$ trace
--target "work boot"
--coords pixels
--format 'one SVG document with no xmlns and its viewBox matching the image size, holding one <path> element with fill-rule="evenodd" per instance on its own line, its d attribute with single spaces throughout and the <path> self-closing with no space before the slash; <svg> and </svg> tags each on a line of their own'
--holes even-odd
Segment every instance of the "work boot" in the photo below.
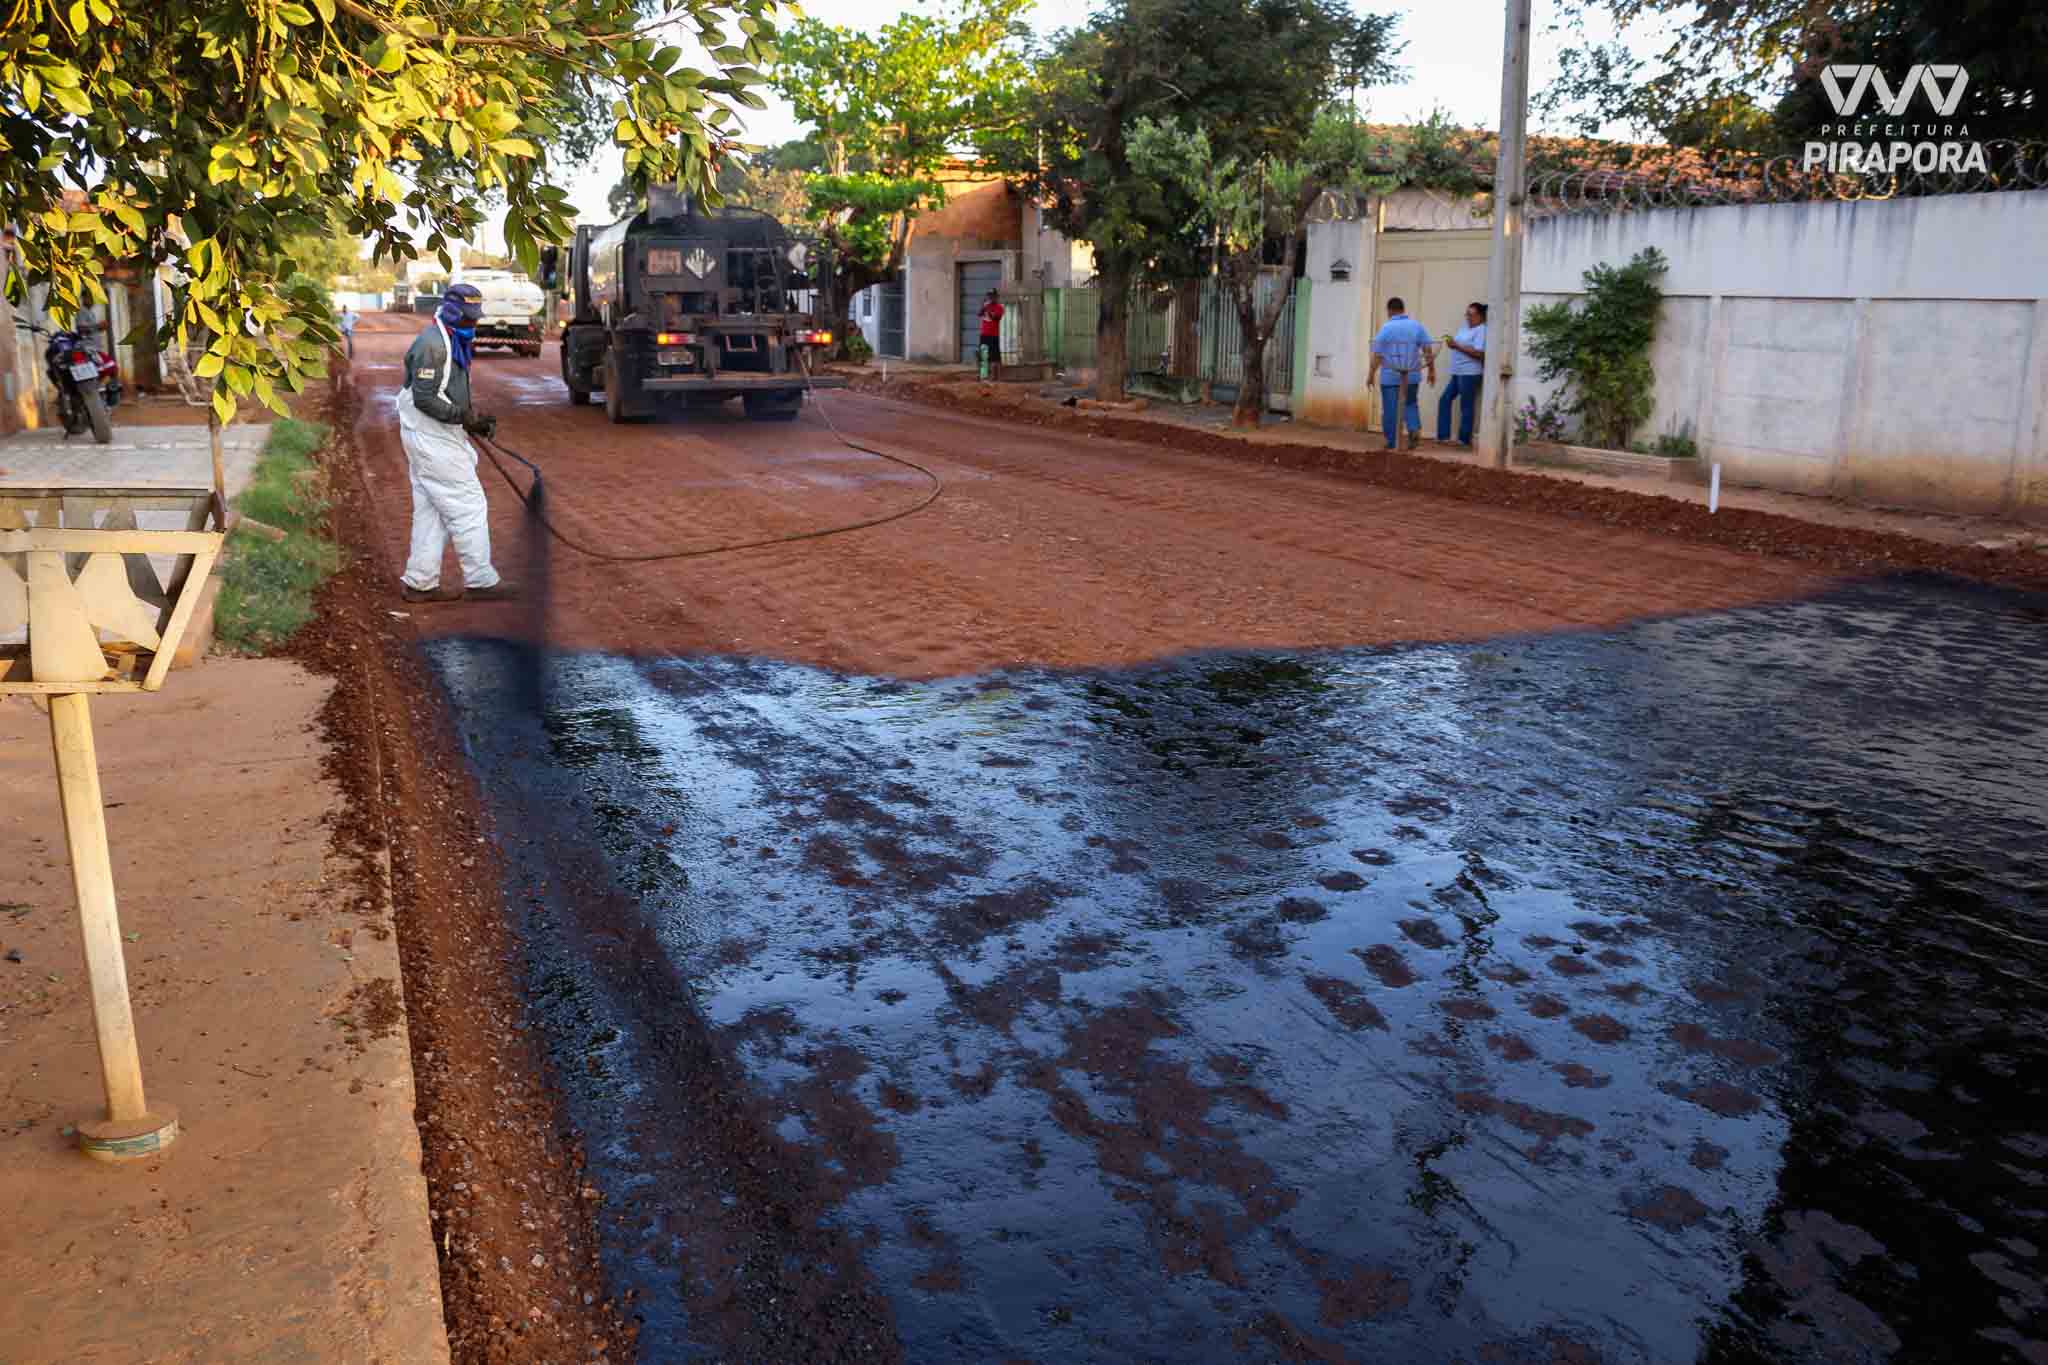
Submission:
<svg viewBox="0 0 2048 1365">
<path fill-rule="evenodd" d="M 418 589 L 402 582 L 401 587 L 401 598 L 408 603 L 450 602 L 460 600 L 464 597 L 464 590 L 458 587 L 454 588 L 439 587 L 428 589 Z"/>
<path fill-rule="evenodd" d="M 466 589 L 466 595 L 469 600 L 480 601 L 511 600 L 517 598 L 520 594 L 517 585 L 510 581 L 502 578 L 490 587 Z"/>
<path fill-rule="evenodd" d="M 1420 431 L 1411 429 L 1407 434 L 1406 447 L 1409 451 L 1415 451 L 1419 449 Z"/>
</svg>

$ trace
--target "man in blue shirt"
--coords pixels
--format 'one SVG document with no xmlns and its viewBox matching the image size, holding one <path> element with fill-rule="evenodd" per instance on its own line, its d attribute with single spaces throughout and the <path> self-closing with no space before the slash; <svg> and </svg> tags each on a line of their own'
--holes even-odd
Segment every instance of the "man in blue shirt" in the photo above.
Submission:
<svg viewBox="0 0 2048 1365">
<path fill-rule="evenodd" d="M 1382 396 L 1386 449 L 1396 449 L 1404 413 L 1410 450 L 1419 445 L 1421 425 L 1419 388 L 1424 372 L 1433 386 L 1436 380 L 1432 339 L 1426 328 L 1406 314 L 1404 301 L 1396 296 L 1387 300 L 1388 321 L 1374 337 L 1368 383 L 1378 382 Z"/>
</svg>

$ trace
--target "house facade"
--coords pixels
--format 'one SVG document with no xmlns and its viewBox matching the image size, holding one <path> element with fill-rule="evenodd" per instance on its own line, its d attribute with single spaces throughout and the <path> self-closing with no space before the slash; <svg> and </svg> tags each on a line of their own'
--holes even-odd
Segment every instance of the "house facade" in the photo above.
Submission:
<svg viewBox="0 0 2048 1365">
<path fill-rule="evenodd" d="M 973 364 L 980 303 L 990 288 L 1007 293 L 1067 288 L 1087 283 L 1093 276 L 1092 250 L 1049 227 L 1039 206 L 1012 185 L 965 162 L 944 167 L 938 178 L 946 191 L 947 203 L 912 220 L 900 280 L 862 290 L 852 301 L 853 319 L 877 357 L 928 362 Z"/>
</svg>

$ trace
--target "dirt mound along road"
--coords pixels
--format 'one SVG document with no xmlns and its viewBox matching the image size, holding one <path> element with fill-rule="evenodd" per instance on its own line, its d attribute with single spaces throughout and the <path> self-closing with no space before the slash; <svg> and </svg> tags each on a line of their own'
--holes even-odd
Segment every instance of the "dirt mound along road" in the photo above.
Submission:
<svg viewBox="0 0 2048 1365">
<path fill-rule="evenodd" d="M 1158 421 L 1072 410 L 1002 386 L 939 378 L 883 379 L 869 371 L 857 371 L 852 380 L 858 390 L 949 410 L 1128 441 L 1180 452 L 1199 452 L 1275 466 L 1319 472 L 1352 481 L 1644 530 L 1701 544 L 1804 561 L 1822 567 L 1861 574 L 1904 571 L 1938 572 L 1982 582 L 2027 587 L 2048 587 L 2048 556 L 1936 540 L 1879 528 L 1818 521 L 1756 509 L 1725 508 L 1717 513 L 1686 499 L 1397 452 L 1349 449 L 1302 440 L 1262 441 Z"/>
<path fill-rule="evenodd" d="M 539 1048 L 528 1030 L 520 952 L 504 914 L 500 858 L 438 693 L 423 671 L 384 563 L 358 548 L 378 542 L 351 432 L 358 395 L 344 388 L 335 421 L 348 438 L 331 454 L 335 533 L 347 550 L 342 569 L 322 591 L 317 618 L 294 642 L 293 654 L 337 684 L 321 717 L 329 773 L 347 798 L 332 827 L 332 842 L 368 895 L 389 887 L 405 984 L 423 1160 L 436 1240 L 450 1349 L 458 1363 L 630 1358 L 634 1326 L 608 1293 L 594 1227 L 600 1195 L 584 1182 L 581 1146 L 563 1121 Z"/>
</svg>

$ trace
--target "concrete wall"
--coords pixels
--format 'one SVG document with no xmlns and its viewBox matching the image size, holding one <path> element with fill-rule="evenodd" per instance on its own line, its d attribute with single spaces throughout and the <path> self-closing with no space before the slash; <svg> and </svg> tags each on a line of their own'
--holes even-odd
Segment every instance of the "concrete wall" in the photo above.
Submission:
<svg viewBox="0 0 2048 1365">
<path fill-rule="evenodd" d="M 1039 204 L 1026 202 L 1021 209 L 1021 248 L 1020 265 L 1023 282 L 1048 289 L 1082 288 L 1090 284 L 1096 274 L 1093 249 L 1089 243 L 1071 240 L 1046 224 L 1046 213 Z"/>
<path fill-rule="evenodd" d="M 999 180 L 948 185 L 948 201 L 942 208 L 918 216 L 913 222 L 905 259 L 906 358 L 915 361 L 959 363 L 958 267 L 965 262 L 992 261 L 1002 264 L 1002 284 L 1006 287 L 1021 283 L 1023 198 Z"/>
<path fill-rule="evenodd" d="M 1306 243 L 1305 278 L 1312 282 L 1311 305 L 1307 311 L 1307 375 L 1297 378 L 1298 418 L 1313 424 L 1354 429 L 1372 426 L 1377 414 L 1377 394 L 1368 394 L 1366 379 L 1371 343 L 1382 307 L 1372 302 L 1376 286 L 1377 214 L 1368 212 L 1366 216 L 1310 224 Z"/>
<path fill-rule="evenodd" d="M 1670 261 L 1662 323 L 1653 352 L 1657 405 L 1643 436 L 1686 429 L 1734 482 L 1933 508 L 2048 514 L 2048 191 L 1861 202 L 1708 208 L 1546 218 L 1531 224 L 1525 258 L 1523 307 L 1580 293 L 1582 272 L 1599 262 L 1621 265 L 1645 246 L 1656 246 Z M 1545 392 L 1524 345 L 1517 396 Z"/>
</svg>

